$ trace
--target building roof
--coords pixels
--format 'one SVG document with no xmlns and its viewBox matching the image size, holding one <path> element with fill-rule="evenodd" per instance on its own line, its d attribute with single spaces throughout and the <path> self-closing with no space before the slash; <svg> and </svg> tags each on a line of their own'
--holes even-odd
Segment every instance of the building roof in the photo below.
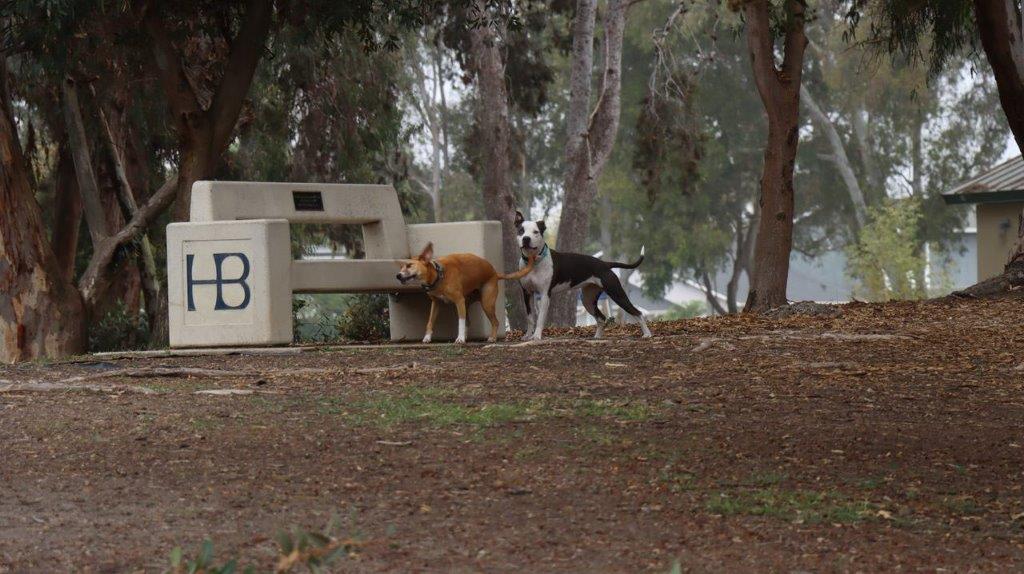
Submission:
<svg viewBox="0 0 1024 574">
<path fill-rule="evenodd" d="M 958 185 L 952 189 L 943 193 L 943 199 L 948 204 L 1024 202 L 1024 157 L 1016 156 Z"/>
</svg>

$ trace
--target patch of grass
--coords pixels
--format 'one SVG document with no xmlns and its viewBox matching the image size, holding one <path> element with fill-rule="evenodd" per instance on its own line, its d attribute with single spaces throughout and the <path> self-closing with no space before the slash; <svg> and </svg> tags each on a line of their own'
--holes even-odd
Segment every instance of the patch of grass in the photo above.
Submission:
<svg viewBox="0 0 1024 574">
<path fill-rule="evenodd" d="M 436 427 L 455 425 L 467 425 L 480 427 L 496 425 L 524 417 L 528 414 L 528 406 L 518 403 L 487 403 L 477 406 L 472 406 L 440 399 L 447 393 L 421 389 L 416 389 L 402 396 L 378 396 L 350 403 L 345 410 L 349 417 L 357 423 L 370 424 L 387 427 L 409 422 L 417 422 Z"/>
<path fill-rule="evenodd" d="M 727 516 L 733 515 L 764 516 L 793 522 L 816 523 L 824 522 L 839 523 L 848 523 L 861 521 L 873 517 L 874 505 L 866 501 L 852 501 L 834 493 L 771 488 L 773 489 L 758 489 L 734 493 L 720 493 L 709 498 L 706 504 L 707 509 L 712 513 Z"/>
<path fill-rule="evenodd" d="M 588 417 L 605 417 L 631 421 L 641 421 L 649 419 L 654 411 L 647 405 L 640 403 L 625 403 L 619 404 L 610 400 L 581 399 L 572 401 L 571 408 L 575 416 Z"/>
<path fill-rule="evenodd" d="M 784 482 L 788 476 L 786 473 L 768 471 L 766 472 L 760 472 L 752 474 L 748 480 L 748 482 L 751 486 L 760 487 L 772 487 L 777 486 Z"/>
<path fill-rule="evenodd" d="M 446 357 L 454 357 L 463 355 L 466 351 L 466 347 L 457 345 L 446 345 L 440 346 L 438 348 L 440 354 Z"/>
<path fill-rule="evenodd" d="M 615 444 L 619 436 L 603 426 L 595 424 L 585 424 L 579 426 L 574 429 L 574 435 L 577 440 L 584 441 L 593 445 L 602 446 L 611 446 Z"/>
<path fill-rule="evenodd" d="M 693 490 L 696 488 L 696 477 L 693 473 L 673 471 L 668 469 L 663 469 L 659 474 L 659 481 L 668 485 L 670 492 L 676 493 L 684 491 Z"/>
<path fill-rule="evenodd" d="M 985 509 L 981 506 L 972 497 L 960 496 L 958 497 L 944 497 L 942 501 L 942 507 L 949 512 L 958 515 L 974 515 L 981 514 Z"/>
<path fill-rule="evenodd" d="M 315 408 L 320 415 L 342 415 L 355 424 L 372 424 L 383 427 L 390 427 L 399 424 L 417 422 L 436 427 L 463 425 L 484 428 L 517 420 L 563 417 L 567 416 L 591 419 L 613 418 L 617 420 L 636 421 L 648 420 L 655 411 L 651 407 L 641 403 L 619 403 L 609 400 L 577 399 L 568 401 L 555 399 L 526 401 L 466 403 L 478 392 L 474 390 L 430 387 L 407 387 L 398 394 L 376 393 L 353 399 L 335 397 L 319 400 Z M 604 432 L 587 428 L 582 434 Z"/>
<path fill-rule="evenodd" d="M 192 419 L 189 421 L 194 431 L 201 431 L 215 429 L 223 426 L 223 421 L 210 418 L 201 417 Z"/>
</svg>

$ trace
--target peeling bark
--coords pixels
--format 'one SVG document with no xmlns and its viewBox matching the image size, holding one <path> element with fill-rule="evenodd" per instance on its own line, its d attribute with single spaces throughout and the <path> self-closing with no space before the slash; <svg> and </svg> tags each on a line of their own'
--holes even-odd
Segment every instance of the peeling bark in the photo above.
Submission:
<svg viewBox="0 0 1024 574">
<path fill-rule="evenodd" d="M 0 361 L 13 362 L 42 357 L 55 357 L 81 353 L 85 350 L 86 334 L 82 300 L 59 266 L 46 236 L 40 208 L 34 197 L 26 163 L 13 121 L 6 82 L 6 69 L 0 69 L 0 168 L 0 241 L 0 291 L 5 295 L 0 300 Z"/>
</svg>

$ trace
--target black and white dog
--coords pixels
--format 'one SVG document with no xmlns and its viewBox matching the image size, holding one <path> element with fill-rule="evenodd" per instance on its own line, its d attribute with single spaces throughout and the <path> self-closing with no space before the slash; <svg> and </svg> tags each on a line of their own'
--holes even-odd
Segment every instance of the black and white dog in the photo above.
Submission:
<svg viewBox="0 0 1024 574">
<path fill-rule="evenodd" d="M 549 308 L 551 295 L 571 289 L 582 288 L 582 300 L 585 308 L 595 319 L 597 323 L 595 338 L 602 338 L 607 319 L 598 308 L 597 302 L 600 295 L 603 291 L 624 310 L 638 319 L 645 339 L 652 336 L 642 313 L 631 303 L 618 278 L 612 269 L 619 268 L 632 269 L 638 267 L 643 260 L 643 250 L 639 259 L 633 263 L 606 262 L 591 256 L 574 253 L 561 253 L 549 248 L 544 238 L 546 226 L 543 221 L 525 221 L 522 213 L 517 211 L 515 221 L 518 239 L 523 255 L 521 269 L 530 254 L 538 254 L 532 271 L 520 280 L 528 315 L 528 324 L 523 340 L 541 340 Z M 535 306 L 534 293 L 540 293 L 540 301 Z"/>
</svg>

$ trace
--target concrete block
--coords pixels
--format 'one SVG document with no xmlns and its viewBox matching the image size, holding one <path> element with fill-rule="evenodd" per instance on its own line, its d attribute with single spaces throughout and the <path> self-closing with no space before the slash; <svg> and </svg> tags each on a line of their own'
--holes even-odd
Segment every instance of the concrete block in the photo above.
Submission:
<svg viewBox="0 0 1024 574">
<path fill-rule="evenodd" d="M 286 344 L 292 341 L 290 268 L 291 262 L 288 220 L 224 221 L 201 223 L 173 223 L 167 227 L 167 248 L 170 345 L 174 347 L 194 347 Z"/>
</svg>

